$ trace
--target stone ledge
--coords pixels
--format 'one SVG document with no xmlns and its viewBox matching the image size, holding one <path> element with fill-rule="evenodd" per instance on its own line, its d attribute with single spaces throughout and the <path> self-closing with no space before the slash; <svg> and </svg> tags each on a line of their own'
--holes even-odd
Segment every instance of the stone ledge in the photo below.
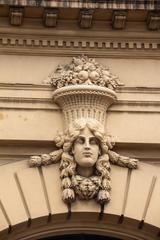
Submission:
<svg viewBox="0 0 160 240">
<path fill-rule="evenodd" d="M 49 140 L 44 141 L 34 140 L 36 141 L 30 140 L 14 140 L 8 139 L 5 140 L 1 139 L 0 142 L 0 165 L 1 165 L 13 162 L 25 160 L 29 159 L 30 156 L 34 155 L 38 155 L 51 152 L 55 149 L 54 142 Z M 116 142 L 116 146 L 115 146 L 114 150 L 122 155 L 128 156 L 139 159 L 141 161 L 147 162 L 148 163 L 152 163 L 160 165 L 160 143 L 146 143 L 120 142 Z"/>
<path fill-rule="evenodd" d="M 6 84 L 0 83 L 0 109 L 13 110 L 11 109 L 32 110 L 40 110 L 49 111 L 51 110 L 56 111 L 60 111 L 59 107 L 54 103 L 52 97 L 54 89 L 52 89 L 49 85 L 45 85 L 17 84 Z M 117 102 L 109 108 L 109 112 L 137 112 L 160 113 L 160 88 L 154 88 L 122 87 L 116 90 L 119 101 Z"/>
</svg>

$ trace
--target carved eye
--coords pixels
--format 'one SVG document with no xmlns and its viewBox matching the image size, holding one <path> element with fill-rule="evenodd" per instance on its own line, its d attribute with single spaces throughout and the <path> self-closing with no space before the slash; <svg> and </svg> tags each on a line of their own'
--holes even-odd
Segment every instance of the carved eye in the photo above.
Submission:
<svg viewBox="0 0 160 240">
<path fill-rule="evenodd" d="M 75 142 L 76 143 L 80 144 L 84 144 L 85 140 L 83 137 L 78 137 Z"/>
<path fill-rule="evenodd" d="M 91 145 L 98 145 L 98 140 L 94 137 L 95 138 L 91 138 L 89 142 L 90 142 Z"/>
</svg>

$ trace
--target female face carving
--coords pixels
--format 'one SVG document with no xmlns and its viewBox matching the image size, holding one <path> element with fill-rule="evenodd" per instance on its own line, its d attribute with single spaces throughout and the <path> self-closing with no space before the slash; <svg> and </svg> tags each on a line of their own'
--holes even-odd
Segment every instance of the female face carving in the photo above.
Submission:
<svg viewBox="0 0 160 240">
<path fill-rule="evenodd" d="M 92 133 L 88 127 L 85 127 L 80 133 L 80 134 L 76 140 L 75 140 L 72 151 L 75 160 L 77 164 L 81 167 L 93 167 L 95 164 L 98 158 L 98 156 L 100 153 L 99 143 L 98 140 Z"/>
</svg>

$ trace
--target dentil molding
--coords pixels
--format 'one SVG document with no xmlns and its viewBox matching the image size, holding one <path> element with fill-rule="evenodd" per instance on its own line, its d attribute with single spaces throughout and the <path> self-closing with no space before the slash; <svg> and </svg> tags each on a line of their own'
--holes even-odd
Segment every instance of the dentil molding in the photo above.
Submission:
<svg viewBox="0 0 160 240">
<path fill-rule="evenodd" d="M 153 40 L 153 39 L 145 41 L 136 40 L 132 39 L 133 40 L 109 39 L 100 40 L 98 39 L 65 39 L 65 37 L 57 38 L 35 38 L 8 36 L 0 36 L 0 53 L 11 54 L 18 54 L 41 55 L 52 55 L 56 53 L 60 55 L 66 55 L 68 56 L 77 55 L 77 53 L 82 53 L 87 51 L 90 54 L 97 56 L 107 56 L 121 57 L 125 55 L 127 57 L 144 57 L 160 58 L 160 44 L 159 40 Z"/>
</svg>

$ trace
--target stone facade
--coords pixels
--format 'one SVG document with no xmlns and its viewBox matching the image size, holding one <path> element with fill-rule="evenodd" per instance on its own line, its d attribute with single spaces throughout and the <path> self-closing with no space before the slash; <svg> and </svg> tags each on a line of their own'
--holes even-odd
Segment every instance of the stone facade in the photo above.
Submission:
<svg viewBox="0 0 160 240">
<path fill-rule="evenodd" d="M 96 2 L 68 1 L 8 1 L 0 1 L 0 138 L 0 240 L 32 239 L 64 233 L 94 232 L 96 234 L 119 237 L 123 239 L 139 239 L 154 240 L 159 239 L 160 218 L 159 213 L 159 194 L 160 186 L 159 179 L 160 130 L 159 126 L 160 114 L 160 94 L 159 76 L 160 54 L 158 1 L 140 1 L 135 4 L 115 1 Z M 61 108 L 53 100 L 53 93 L 56 87 L 48 85 L 48 78 L 56 69 L 58 65 L 67 65 L 74 56 L 86 55 L 94 59 L 100 64 L 109 68 L 113 75 L 117 75 L 124 85 L 119 85 L 116 90 L 117 101 L 108 108 L 106 116 L 105 133 L 115 137 L 115 151 L 120 155 L 140 160 L 138 169 L 133 171 L 129 169 L 112 166 L 111 176 L 112 182 L 111 201 L 105 205 L 103 211 L 94 200 L 77 200 L 69 210 L 61 197 L 61 184 L 59 168 L 58 164 L 34 168 L 29 168 L 28 160 L 34 155 L 48 154 L 58 148 L 53 140 L 57 133 L 64 130 L 64 121 Z"/>
</svg>

